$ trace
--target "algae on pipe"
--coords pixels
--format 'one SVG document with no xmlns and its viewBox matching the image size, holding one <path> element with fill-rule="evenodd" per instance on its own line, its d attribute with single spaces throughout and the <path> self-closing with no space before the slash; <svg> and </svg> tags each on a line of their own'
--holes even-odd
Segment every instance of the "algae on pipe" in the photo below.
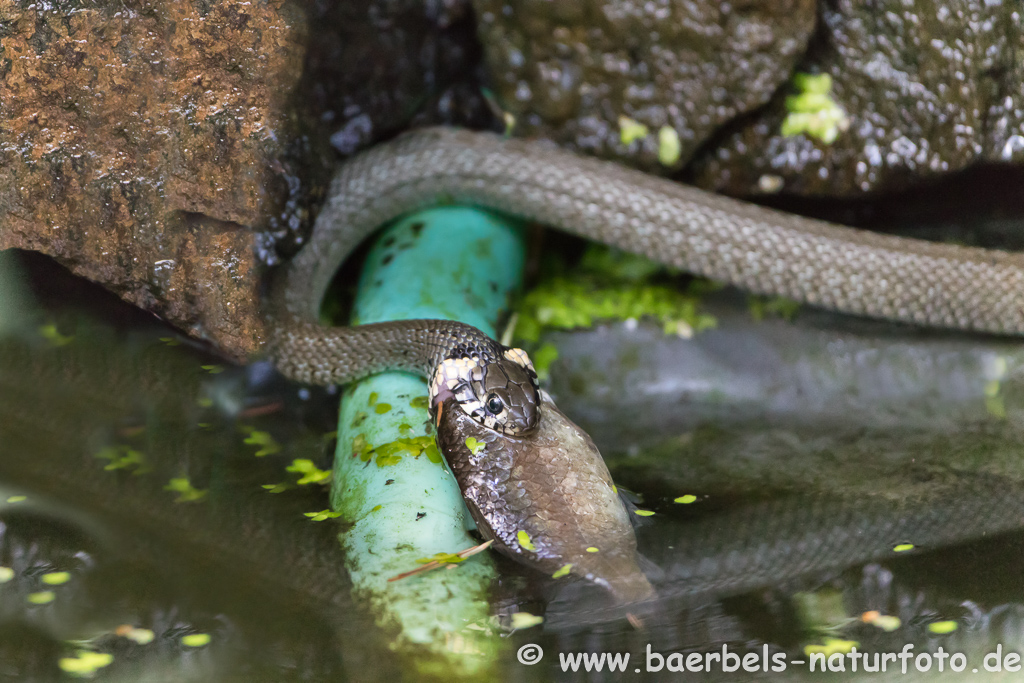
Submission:
<svg viewBox="0 0 1024 683">
<path fill-rule="evenodd" d="M 390 583 L 387 579 L 416 567 L 418 559 L 463 550 L 477 543 L 466 531 L 473 526 L 457 483 L 436 448 L 428 412 L 426 380 L 399 371 L 373 376 L 348 388 L 341 406 L 332 490 L 332 506 L 351 527 L 340 536 L 355 593 L 367 602 L 381 628 L 396 634 L 392 647 L 419 675 L 451 678 L 478 677 L 493 666 L 499 646 L 487 623 L 490 613 L 487 592 L 495 572 L 487 554 L 474 556 L 450 570 L 441 569 Z M 353 324 L 412 318 L 448 318 L 470 323 L 494 337 L 498 320 L 511 292 L 520 285 L 525 250 L 520 223 L 470 207 L 435 208 L 401 219 L 378 236 L 364 266 L 353 311 Z"/>
</svg>

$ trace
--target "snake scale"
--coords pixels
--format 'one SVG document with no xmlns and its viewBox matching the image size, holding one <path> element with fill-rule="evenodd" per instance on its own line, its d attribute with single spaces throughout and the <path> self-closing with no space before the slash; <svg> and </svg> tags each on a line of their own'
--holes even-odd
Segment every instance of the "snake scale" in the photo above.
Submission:
<svg viewBox="0 0 1024 683">
<path fill-rule="evenodd" d="M 504 212 L 612 246 L 758 294 L 775 295 L 841 312 L 935 327 L 1003 334 L 1024 334 L 1024 255 L 882 235 L 793 215 L 714 194 L 540 143 L 457 129 L 431 128 L 410 132 L 352 158 L 338 171 L 309 243 L 298 253 L 277 288 L 272 342 L 277 365 L 285 375 L 306 383 L 345 383 L 385 369 L 407 369 L 426 376 L 456 347 L 480 349 L 485 360 L 500 359 L 504 349 L 474 328 L 456 322 L 417 320 L 328 329 L 316 323 L 320 302 L 336 270 L 363 238 L 387 221 L 409 212 L 443 203 L 466 204 Z"/>
</svg>

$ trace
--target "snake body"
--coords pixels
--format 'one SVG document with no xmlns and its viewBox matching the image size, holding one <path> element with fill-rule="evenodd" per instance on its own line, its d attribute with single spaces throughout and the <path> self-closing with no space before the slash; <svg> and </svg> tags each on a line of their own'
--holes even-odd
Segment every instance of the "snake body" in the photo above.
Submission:
<svg viewBox="0 0 1024 683">
<path fill-rule="evenodd" d="M 500 358 L 505 350 L 477 329 L 456 322 L 417 320 L 328 329 L 316 323 L 320 302 L 336 270 L 361 240 L 382 224 L 401 215 L 441 203 L 467 204 L 503 212 L 553 227 L 756 293 L 781 296 L 836 311 L 928 326 L 1004 334 L 1024 334 L 1024 255 L 935 243 L 862 231 L 756 206 L 539 143 L 456 129 L 432 128 L 408 133 L 352 158 L 337 173 L 310 240 L 292 262 L 278 291 L 273 342 L 277 366 L 287 375 L 307 383 L 345 383 L 385 369 L 406 369 L 429 377 L 438 363 L 460 345 L 485 359 Z"/>
</svg>

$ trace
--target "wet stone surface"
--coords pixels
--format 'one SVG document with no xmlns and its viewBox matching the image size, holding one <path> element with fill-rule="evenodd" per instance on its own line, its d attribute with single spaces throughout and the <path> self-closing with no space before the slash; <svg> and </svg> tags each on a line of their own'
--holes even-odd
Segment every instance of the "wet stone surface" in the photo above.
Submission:
<svg viewBox="0 0 1024 683">
<path fill-rule="evenodd" d="M 468 3 L 375 2 L 293 3 L 276 0 L 257 4 L 233 1 L 171 3 L 164 0 L 116 2 L 0 5 L 0 93 L 0 249 L 19 248 L 47 253 L 77 274 L 100 283 L 132 303 L 156 313 L 195 336 L 206 338 L 235 359 L 250 357 L 259 350 L 265 332 L 258 308 L 262 266 L 288 254 L 308 231 L 337 154 L 349 154 L 414 123 L 481 124 L 486 112 L 471 77 L 479 58 Z"/>
<path fill-rule="evenodd" d="M 443 123 L 485 125 L 486 110 L 478 89 L 477 72 L 480 56 L 469 0 L 446 0 L 442 2 L 358 0 L 319 2 L 310 4 L 311 28 L 303 96 L 312 116 L 319 118 L 328 130 L 331 147 L 345 156 L 413 123 L 421 125 Z"/>
<path fill-rule="evenodd" d="M 304 18 L 294 5 L 279 1 L 255 4 L 228 2 L 152 2 L 3 6 L 0 17 L 4 35 L 0 61 L 4 105 L 0 111 L 0 199 L 0 249 L 14 247 L 46 252 L 80 275 L 103 284 L 131 302 L 158 313 L 195 334 L 209 337 L 231 354 L 241 357 L 256 350 L 261 336 L 252 230 L 283 195 L 278 159 L 286 133 L 286 98 L 301 67 Z"/>
<path fill-rule="evenodd" d="M 847 195 L 866 191 L 899 189 L 919 178 L 954 172 L 979 162 L 1020 162 L 1024 157 L 1024 99 L 1021 87 L 1024 71 L 1020 47 L 1024 34 L 1020 4 L 979 0 L 915 0 L 911 2 L 856 3 L 849 0 L 829 0 L 821 4 L 820 34 L 796 71 L 829 74 L 833 82 L 831 97 L 849 116 L 850 126 L 828 145 L 803 134 L 785 138 L 779 133 L 787 113 L 786 98 L 794 89 L 785 87 L 765 110 L 722 139 L 722 144 L 698 161 L 696 179 L 704 187 L 734 194 L 752 194 L 767 186 L 792 194 Z"/>
<path fill-rule="evenodd" d="M 802 56 L 815 23 L 815 3 L 808 0 L 775 0 L 768 2 L 710 3 L 589 0 L 585 2 L 557 3 L 534 0 L 476 0 L 479 32 L 495 92 L 502 107 L 517 117 L 517 135 L 546 137 L 584 152 L 618 160 L 652 171 L 665 171 L 666 165 L 658 160 L 660 128 L 672 127 L 681 141 L 679 158 L 666 166 L 679 169 L 706 138 L 724 123 L 765 103 Z M 622 144 L 619 116 L 625 116 L 648 127 L 650 133 L 645 139 Z"/>
</svg>

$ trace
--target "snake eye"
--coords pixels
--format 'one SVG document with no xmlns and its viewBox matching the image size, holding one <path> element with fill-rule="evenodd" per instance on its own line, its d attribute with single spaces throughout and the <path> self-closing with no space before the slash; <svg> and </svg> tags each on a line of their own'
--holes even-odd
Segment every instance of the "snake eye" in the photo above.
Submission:
<svg viewBox="0 0 1024 683">
<path fill-rule="evenodd" d="M 495 415 L 501 413 L 504 408 L 504 405 L 502 401 L 496 394 L 492 393 L 487 398 L 486 406 L 489 412 Z"/>
</svg>

